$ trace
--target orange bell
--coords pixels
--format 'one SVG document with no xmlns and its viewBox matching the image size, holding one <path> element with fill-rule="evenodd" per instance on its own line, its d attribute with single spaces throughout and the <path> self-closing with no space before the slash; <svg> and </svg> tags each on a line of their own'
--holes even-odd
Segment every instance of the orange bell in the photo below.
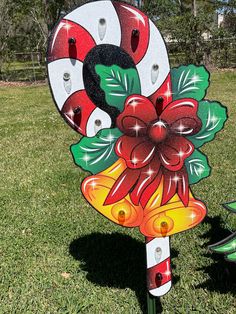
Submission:
<svg viewBox="0 0 236 314">
<path fill-rule="evenodd" d="M 113 204 L 103 205 L 111 189 L 116 181 L 127 167 L 124 159 L 120 159 L 110 167 L 99 174 L 91 176 L 85 179 L 82 184 L 82 193 L 89 203 L 99 212 L 115 223 L 127 227 L 135 227 L 139 226 L 142 234 L 148 237 L 165 237 L 193 228 L 202 221 L 206 214 L 206 208 L 204 204 L 198 200 L 195 199 L 189 188 L 189 202 L 186 208 L 177 194 L 174 195 L 171 200 L 164 205 L 161 205 L 163 193 L 163 177 L 157 190 L 152 196 L 144 209 L 139 205 L 137 206 L 132 203 L 129 194 L 119 201 Z"/>
<path fill-rule="evenodd" d="M 167 203 L 165 205 L 161 206 L 162 195 L 163 191 L 163 178 L 157 190 L 153 195 L 147 204 L 144 210 L 144 217 L 142 222 L 140 228 L 141 233 L 148 237 L 163 237 L 168 236 L 193 228 L 203 220 L 206 214 L 206 208 L 204 204 L 198 200 L 195 199 L 189 188 L 189 202 L 187 207 L 185 207 L 177 194 Z"/>
<path fill-rule="evenodd" d="M 117 179 L 122 173 L 126 169 L 126 165 L 124 159 L 120 159 L 110 167 L 97 175 L 91 176 L 85 179 L 82 184 L 82 192 L 87 201 L 99 212 L 105 216 L 112 221 L 120 225 L 128 227 L 135 227 L 140 225 L 142 221 L 143 217 L 143 209 L 140 204 L 140 206 L 135 206 L 128 195 L 118 202 L 113 204 L 107 205 L 103 205 L 112 187 Z"/>
</svg>

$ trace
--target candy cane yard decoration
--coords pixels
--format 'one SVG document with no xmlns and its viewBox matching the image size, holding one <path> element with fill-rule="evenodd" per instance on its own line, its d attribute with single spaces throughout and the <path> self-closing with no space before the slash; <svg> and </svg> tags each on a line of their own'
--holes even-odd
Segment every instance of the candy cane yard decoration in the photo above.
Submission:
<svg viewBox="0 0 236 314">
<path fill-rule="evenodd" d="M 140 231 L 146 238 L 147 266 L 147 284 L 149 292 L 154 296 L 162 296 L 171 289 L 170 236 L 194 227 L 202 221 L 206 214 L 206 206 L 193 196 L 189 186 L 210 175 L 210 169 L 206 156 L 198 149 L 204 144 L 214 139 L 216 133 L 222 129 L 227 117 L 226 110 L 220 103 L 204 100 L 209 83 L 209 74 L 204 67 L 191 65 L 170 69 L 168 56 L 164 40 L 154 23 L 143 13 L 133 6 L 117 1 L 97 1 L 88 3 L 76 9 L 64 17 L 55 28 L 50 38 L 47 55 L 48 76 L 52 94 L 59 112 L 69 125 L 84 137 L 70 148 L 76 165 L 93 174 L 84 180 L 81 190 L 87 201 L 99 212 L 115 223 L 125 227 L 139 227 Z"/>
</svg>

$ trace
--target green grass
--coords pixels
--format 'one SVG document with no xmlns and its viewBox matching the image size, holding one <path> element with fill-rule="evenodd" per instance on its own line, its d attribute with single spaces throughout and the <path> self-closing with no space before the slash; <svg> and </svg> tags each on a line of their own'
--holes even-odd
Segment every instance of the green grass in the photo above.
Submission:
<svg viewBox="0 0 236 314">
<path fill-rule="evenodd" d="M 113 224 L 94 211 L 84 200 L 80 191 L 80 184 L 86 174 L 74 165 L 69 150 L 70 145 L 78 141 L 79 136 L 63 122 L 54 106 L 47 86 L 12 88 L 0 87 L 1 162 L 0 199 L 1 204 L 0 219 L 0 313 L 126 313 L 144 313 L 146 306 L 144 238 L 137 229 L 126 229 Z M 225 237 L 229 232 L 227 228 L 236 229 L 236 223 L 229 217 L 226 225 L 227 211 L 221 207 L 221 203 L 236 199 L 235 188 L 236 169 L 235 165 L 236 155 L 236 129 L 235 125 L 236 117 L 236 72 L 214 73 L 208 98 L 219 100 L 228 107 L 229 119 L 224 130 L 217 135 L 217 139 L 203 148 L 213 169 L 211 178 L 206 179 L 193 188 L 195 196 L 205 201 L 209 211 L 209 217 L 198 227 L 190 231 L 172 236 L 172 259 L 174 286 L 170 292 L 159 301 L 159 309 L 166 313 L 235 313 L 236 270 L 234 265 L 224 261 L 223 256 L 210 253 L 207 246 Z"/>
</svg>

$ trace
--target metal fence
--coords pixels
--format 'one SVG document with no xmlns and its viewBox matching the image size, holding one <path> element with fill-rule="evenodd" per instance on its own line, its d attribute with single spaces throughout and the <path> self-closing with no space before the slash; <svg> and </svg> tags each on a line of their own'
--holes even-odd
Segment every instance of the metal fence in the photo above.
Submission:
<svg viewBox="0 0 236 314">
<path fill-rule="evenodd" d="M 1 74 L 0 80 L 7 81 L 25 81 L 34 82 L 44 80 L 46 79 L 46 75 L 45 58 L 46 57 L 45 52 L 11 52 L 10 56 L 6 56 L 1 70 L 0 76 Z"/>
<path fill-rule="evenodd" d="M 0 80 L 5 81 L 24 81 L 33 82 L 45 80 L 47 75 L 45 60 L 46 56 L 45 52 L 11 52 L 11 54 L 5 58 L 0 71 Z M 215 40 L 209 39 L 205 41 L 206 43 L 205 48 L 199 51 L 199 64 L 204 64 L 209 68 L 219 69 L 224 68 L 236 68 L 236 37 L 226 38 Z M 181 45 L 174 42 L 167 42 L 167 46 L 169 53 L 170 62 L 172 67 L 182 64 L 186 64 L 190 63 L 188 52 L 181 49 Z"/>
</svg>

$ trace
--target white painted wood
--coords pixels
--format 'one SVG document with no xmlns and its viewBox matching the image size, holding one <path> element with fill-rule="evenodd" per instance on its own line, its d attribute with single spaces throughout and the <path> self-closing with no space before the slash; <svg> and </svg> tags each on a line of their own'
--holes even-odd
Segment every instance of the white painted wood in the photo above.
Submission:
<svg viewBox="0 0 236 314">
<path fill-rule="evenodd" d="M 148 269 L 161 263 L 170 257 L 170 241 L 169 237 L 164 237 L 162 238 L 154 238 L 146 244 L 147 267 Z M 171 280 L 157 288 L 149 290 L 149 293 L 157 297 L 163 296 L 165 294 L 170 290 L 172 285 L 172 281 Z M 171 273 L 170 264 L 168 259 L 165 263 L 166 263 L 166 272 L 167 272 L 169 276 Z"/>
<path fill-rule="evenodd" d="M 162 238 L 155 238 L 146 244 L 147 265 L 147 269 L 148 268 L 155 266 L 155 265 L 160 263 L 166 259 L 170 256 L 170 250 L 169 237 L 164 237 Z M 161 257 L 157 250 L 159 247 L 161 250 Z M 158 255 L 160 256 L 159 261 L 157 261 L 157 257 Z"/>
<path fill-rule="evenodd" d="M 111 126 L 111 119 L 109 115 L 104 111 L 99 108 L 96 108 L 92 113 L 87 121 L 86 132 L 87 137 L 92 137 L 96 135 L 98 131 L 102 130 L 100 129 L 110 128 Z M 100 120 L 101 124 L 100 126 L 97 126 L 95 122 L 96 120 Z"/>
<path fill-rule="evenodd" d="M 68 97 L 76 91 L 84 89 L 83 79 L 82 75 L 82 71 L 83 63 L 77 60 L 66 58 L 64 59 L 59 59 L 48 64 L 48 76 L 51 87 L 55 101 L 59 110 L 61 110 L 64 104 Z M 70 81 L 69 83 L 64 80 L 64 74 L 69 72 L 70 76 Z M 70 86 L 67 85 L 70 84 Z"/>
<path fill-rule="evenodd" d="M 147 97 L 151 95 L 162 85 L 170 71 L 168 56 L 165 44 L 163 39 L 160 33 L 157 28 L 151 20 L 149 20 L 150 32 L 150 39 L 148 48 L 146 53 L 143 58 L 137 65 L 137 69 L 139 73 L 141 84 L 141 94 Z M 153 68 L 154 64 L 158 66 L 158 71 L 157 75 L 154 80 L 153 72 Z"/>
<path fill-rule="evenodd" d="M 91 35 L 94 39 L 97 45 L 102 44 L 112 44 L 120 47 L 121 39 L 121 29 L 119 19 L 115 9 L 111 2 L 112 1 L 98 1 L 94 2 L 88 3 L 76 9 L 64 17 L 67 19 L 77 23 L 86 29 Z M 105 26 L 106 28 L 105 31 L 103 26 L 101 30 L 101 24 L 99 23 L 101 19 L 105 19 Z"/>
<path fill-rule="evenodd" d="M 170 281 L 165 284 L 155 289 L 149 290 L 149 293 L 154 296 L 156 297 L 160 297 L 164 295 L 170 290 L 172 285 L 171 281 Z"/>
</svg>

